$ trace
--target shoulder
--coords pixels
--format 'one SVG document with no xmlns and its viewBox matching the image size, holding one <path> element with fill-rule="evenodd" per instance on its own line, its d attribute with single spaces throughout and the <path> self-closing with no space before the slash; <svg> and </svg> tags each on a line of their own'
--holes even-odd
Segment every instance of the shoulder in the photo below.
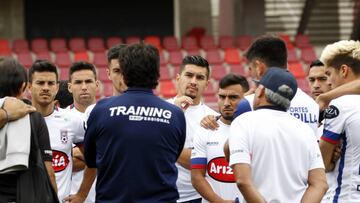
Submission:
<svg viewBox="0 0 360 203">
<path fill-rule="evenodd" d="M 208 114 L 206 115 L 216 115 L 220 114 L 208 106 L 204 104 L 203 105 L 203 109 L 204 108 L 206 113 Z"/>
</svg>

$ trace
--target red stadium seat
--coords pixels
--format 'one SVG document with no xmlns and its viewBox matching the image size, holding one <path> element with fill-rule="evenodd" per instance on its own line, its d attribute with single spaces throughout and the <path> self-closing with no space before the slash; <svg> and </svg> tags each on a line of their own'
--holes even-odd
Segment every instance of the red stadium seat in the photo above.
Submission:
<svg viewBox="0 0 360 203">
<path fill-rule="evenodd" d="M 235 48 L 227 48 L 229 49 L 225 49 L 224 60 L 227 64 L 240 64 L 242 62 L 239 51 Z"/>
<path fill-rule="evenodd" d="M 51 56 L 50 52 L 46 51 L 42 52 L 36 54 L 36 59 L 48 60 L 49 61 L 53 62 L 53 60 Z"/>
<path fill-rule="evenodd" d="M 306 76 L 305 72 L 301 64 L 302 63 L 296 62 L 294 63 L 289 63 L 288 68 L 288 69 L 295 77 L 296 78 L 305 78 Z"/>
<path fill-rule="evenodd" d="M 70 56 L 68 52 L 58 52 L 60 53 L 56 53 L 55 61 L 55 65 L 56 64 L 61 68 L 69 68 L 71 66 L 72 62 L 70 58 Z"/>
<path fill-rule="evenodd" d="M 125 41 L 126 41 L 126 44 L 130 44 L 128 45 L 140 43 L 141 40 L 140 37 L 136 36 L 131 36 L 127 37 Z"/>
<path fill-rule="evenodd" d="M 200 50 L 190 50 L 192 51 L 187 51 L 186 56 L 191 56 L 200 55 Z"/>
<path fill-rule="evenodd" d="M 307 79 L 305 78 L 299 78 L 297 79 L 298 87 L 299 88 L 308 94 L 310 93 L 310 87 Z"/>
<path fill-rule="evenodd" d="M 234 40 L 233 36 L 220 36 L 219 40 L 219 44 L 220 48 L 225 49 L 232 48 L 236 47 L 234 45 Z"/>
<path fill-rule="evenodd" d="M 246 76 L 246 73 L 244 67 L 240 64 L 231 64 L 230 67 L 231 71 L 229 72 L 236 74 L 243 75 L 241 76 Z"/>
<path fill-rule="evenodd" d="M 301 48 L 299 49 L 307 48 L 312 46 L 307 35 L 303 35 L 299 34 L 295 36 L 295 43 L 296 47 Z"/>
<path fill-rule="evenodd" d="M 90 62 L 88 53 L 85 51 L 83 52 L 75 52 L 74 55 L 74 62 L 83 61 Z"/>
<path fill-rule="evenodd" d="M 197 42 L 195 37 L 191 36 L 184 36 L 182 39 L 182 48 L 188 51 L 198 51 L 199 49 Z"/>
<path fill-rule="evenodd" d="M 164 55 L 164 52 L 159 50 L 160 64 L 161 66 L 165 66 L 167 63 L 166 59 Z"/>
<path fill-rule="evenodd" d="M 144 38 L 144 42 L 148 44 L 150 44 L 157 48 L 160 52 L 162 49 L 160 37 L 156 36 L 147 36 Z"/>
<path fill-rule="evenodd" d="M 159 94 L 163 96 L 165 98 L 170 98 L 176 96 L 177 92 L 176 94 L 176 89 L 174 83 L 170 80 L 164 80 L 159 82 Z"/>
<path fill-rule="evenodd" d="M 22 64 L 24 67 L 29 68 L 30 68 L 33 63 L 33 59 L 30 52 L 26 53 L 19 53 L 17 54 L 17 58 L 21 65 Z"/>
<path fill-rule="evenodd" d="M 69 47 L 71 51 L 76 52 L 82 52 L 86 51 L 86 49 L 85 40 L 82 38 L 76 37 L 78 38 L 71 38 L 69 41 Z"/>
<path fill-rule="evenodd" d="M 205 96 L 213 96 L 217 93 L 216 92 L 212 84 L 213 83 L 209 83 L 203 94 Z"/>
<path fill-rule="evenodd" d="M 207 103 L 216 103 L 218 100 L 218 98 L 216 94 L 212 95 L 204 95 L 204 102 Z"/>
<path fill-rule="evenodd" d="M 180 49 L 178 42 L 176 38 L 177 37 L 171 36 L 165 36 L 163 40 L 163 44 L 164 48 L 168 51 L 179 51 Z"/>
<path fill-rule="evenodd" d="M 226 71 L 226 69 L 221 65 L 215 65 L 217 66 L 212 66 L 211 70 L 211 74 L 210 76 L 216 80 L 219 80 L 227 74 Z"/>
<path fill-rule="evenodd" d="M 169 63 L 175 66 L 177 66 L 181 64 L 183 59 L 183 56 L 181 51 L 172 51 L 170 52 L 169 53 Z"/>
<path fill-rule="evenodd" d="M 12 52 L 11 53 L 11 49 L 9 41 L 6 39 L 0 39 L 0 56 L 10 56 Z"/>
<path fill-rule="evenodd" d="M 18 54 L 19 53 L 28 53 L 30 52 L 29 47 L 28 41 L 25 39 L 18 39 L 14 40 L 12 48 L 14 50 L 12 51 Z"/>
<path fill-rule="evenodd" d="M 253 40 L 253 37 L 248 35 L 243 35 L 236 37 L 236 45 L 239 49 L 243 51 L 247 50 L 250 46 Z"/>
<path fill-rule="evenodd" d="M 31 42 L 32 51 L 36 53 L 44 52 L 48 52 L 49 51 L 48 48 L 48 44 L 46 40 L 47 39 L 41 38 L 36 38 L 38 39 L 33 39 Z"/>
<path fill-rule="evenodd" d="M 223 63 L 223 59 L 222 59 L 218 50 L 217 49 L 215 50 L 210 50 L 206 52 L 206 58 L 210 65 L 211 64 L 219 64 Z"/>
<path fill-rule="evenodd" d="M 66 40 L 63 38 L 54 38 L 50 40 L 50 47 L 51 51 L 55 52 L 56 53 L 62 52 L 66 52 L 68 51 L 66 43 Z"/>
<path fill-rule="evenodd" d="M 112 96 L 113 92 L 113 87 L 111 82 L 103 82 L 103 95 L 106 97 Z"/>
<path fill-rule="evenodd" d="M 295 49 L 288 49 L 287 51 L 288 57 L 287 59 L 289 63 L 298 62 L 299 62 L 299 60 L 296 53 Z"/>
<path fill-rule="evenodd" d="M 60 68 L 59 71 L 59 79 L 62 80 L 69 80 L 69 69 L 67 68 Z"/>
<path fill-rule="evenodd" d="M 311 47 L 307 48 L 301 49 L 301 58 L 306 64 L 310 64 L 313 61 L 317 59 L 316 53 L 315 52 L 313 48 Z"/>
<path fill-rule="evenodd" d="M 123 42 L 122 38 L 118 37 L 109 37 L 108 39 L 107 37 L 106 44 L 107 48 L 109 49 L 114 46 L 119 44 L 123 44 Z"/>
<path fill-rule="evenodd" d="M 104 40 L 102 38 L 98 37 L 91 37 L 93 38 L 89 38 L 88 43 L 88 49 L 93 52 L 104 52 L 105 50 Z"/>
<path fill-rule="evenodd" d="M 168 68 L 165 66 L 161 66 L 160 69 L 160 80 L 171 80 L 172 78 Z"/>
<path fill-rule="evenodd" d="M 217 46 L 214 40 L 214 37 L 212 36 L 202 36 L 200 40 L 200 44 L 201 48 L 207 51 L 217 49 Z"/>
<path fill-rule="evenodd" d="M 107 61 L 107 57 L 104 52 L 95 52 L 94 55 L 93 62 L 95 65 L 96 66 L 99 68 L 103 67 L 107 67 L 108 63 Z"/>
</svg>

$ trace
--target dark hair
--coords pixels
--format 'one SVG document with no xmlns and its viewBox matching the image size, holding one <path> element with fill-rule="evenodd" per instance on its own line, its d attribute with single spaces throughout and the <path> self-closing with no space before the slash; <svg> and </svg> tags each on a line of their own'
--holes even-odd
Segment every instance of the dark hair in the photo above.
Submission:
<svg viewBox="0 0 360 203">
<path fill-rule="evenodd" d="M 59 83 L 59 89 L 54 99 L 58 101 L 60 108 L 65 108 L 72 104 L 73 104 L 73 97 L 72 93 L 69 92 L 68 87 L 68 81 L 66 80 L 60 80 Z"/>
<path fill-rule="evenodd" d="M 219 82 L 219 88 L 223 88 L 222 89 L 232 85 L 236 85 L 239 84 L 242 88 L 244 92 L 250 91 L 249 90 L 249 84 L 246 78 L 243 76 L 230 73 L 230 74 L 225 75 Z"/>
<path fill-rule="evenodd" d="M 324 65 L 319 59 L 315 59 L 317 60 L 312 61 L 310 65 L 310 69 L 311 68 L 315 66 L 324 66 Z"/>
<path fill-rule="evenodd" d="M 15 97 L 25 89 L 21 89 L 23 84 L 25 83 L 26 84 L 28 79 L 27 74 L 25 69 L 19 62 L 12 58 L 6 58 L 0 57 L 0 98 L 7 96 L 10 96 Z"/>
<path fill-rule="evenodd" d="M 184 69 L 184 67 L 189 64 L 195 65 L 197 66 L 206 68 L 207 72 L 207 74 L 206 75 L 208 80 L 210 73 L 209 64 L 207 60 L 202 57 L 198 55 L 194 55 L 192 56 L 186 56 L 183 60 L 180 68 L 180 72 L 181 74 Z"/>
<path fill-rule="evenodd" d="M 327 65 L 336 69 L 337 70 L 339 70 L 342 64 L 343 66 L 344 64 L 350 67 L 352 71 L 355 75 L 360 75 L 360 60 L 357 59 L 350 56 L 346 54 L 342 54 L 344 55 L 336 55 L 333 59 L 329 61 Z"/>
<path fill-rule="evenodd" d="M 119 45 L 115 45 L 110 48 L 107 53 L 107 57 L 108 63 L 110 63 L 112 59 L 118 59 L 119 57 L 120 52 L 125 48 L 128 46 L 125 44 L 117 44 Z"/>
<path fill-rule="evenodd" d="M 55 73 L 56 77 L 56 81 L 58 81 L 58 72 L 56 66 L 54 64 L 47 60 L 36 60 L 32 65 L 29 70 L 29 82 L 32 82 L 32 78 L 34 73 L 37 72 L 51 72 Z"/>
<path fill-rule="evenodd" d="M 284 68 L 284 70 L 287 66 L 287 49 L 285 44 L 284 41 L 279 38 L 272 36 L 262 36 L 253 42 L 248 50 L 245 55 L 248 60 L 251 61 L 257 59 L 261 60 L 265 63 L 267 67 L 275 67 Z"/>
<path fill-rule="evenodd" d="M 84 61 L 80 61 L 78 62 L 74 62 L 71 66 L 69 70 L 69 80 L 71 83 L 71 77 L 73 73 L 81 70 L 88 70 L 92 71 L 95 77 L 95 79 L 97 78 L 96 69 L 94 65 L 90 63 Z"/>
<path fill-rule="evenodd" d="M 129 87 L 142 87 L 155 89 L 158 84 L 158 80 L 160 76 L 159 59 L 159 52 L 154 46 L 146 44 L 141 43 L 139 44 L 135 44 L 127 46 L 124 50 L 120 52 L 119 59 L 122 74 L 123 74 L 125 84 Z"/>
</svg>

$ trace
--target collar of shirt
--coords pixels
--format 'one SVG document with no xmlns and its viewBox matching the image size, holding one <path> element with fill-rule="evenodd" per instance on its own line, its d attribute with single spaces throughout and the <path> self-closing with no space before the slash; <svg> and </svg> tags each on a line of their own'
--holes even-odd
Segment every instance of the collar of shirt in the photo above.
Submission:
<svg viewBox="0 0 360 203">
<path fill-rule="evenodd" d="M 278 106 L 270 105 L 266 105 L 264 106 L 260 106 L 255 109 L 255 110 L 264 109 L 269 109 L 273 110 L 282 111 L 286 112 L 286 109 L 283 108 Z"/>
<path fill-rule="evenodd" d="M 126 93 L 139 92 L 143 92 L 151 94 L 153 94 L 153 90 L 149 88 L 135 87 L 131 87 L 129 88 L 124 92 Z"/>
</svg>

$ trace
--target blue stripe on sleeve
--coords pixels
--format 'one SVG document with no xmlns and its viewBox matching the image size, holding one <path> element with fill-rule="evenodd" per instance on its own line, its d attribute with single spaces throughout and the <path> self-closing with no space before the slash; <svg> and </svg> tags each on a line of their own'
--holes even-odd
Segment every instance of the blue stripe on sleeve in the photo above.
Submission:
<svg viewBox="0 0 360 203">
<path fill-rule="evenodd" d="M 239 103 L 236 110 L 234 114 L 234 119 L 240 115 L 246 112 L 252 111 L 249 101 L 247 99 L 243 98 Z"/>
<path fill-rule="evenodd" d="M 207 158 L 192 158 L 191 161 L 191 165 L 206 165 L 207 163 Z"/>
<path fill-rule="evenodd" d="M 324 129 L 323 132 L 323 136 L 330 140 L 335 141 L 339 141 L 341 137 L 341 134 L 335 133 Z"/>
</svg>

